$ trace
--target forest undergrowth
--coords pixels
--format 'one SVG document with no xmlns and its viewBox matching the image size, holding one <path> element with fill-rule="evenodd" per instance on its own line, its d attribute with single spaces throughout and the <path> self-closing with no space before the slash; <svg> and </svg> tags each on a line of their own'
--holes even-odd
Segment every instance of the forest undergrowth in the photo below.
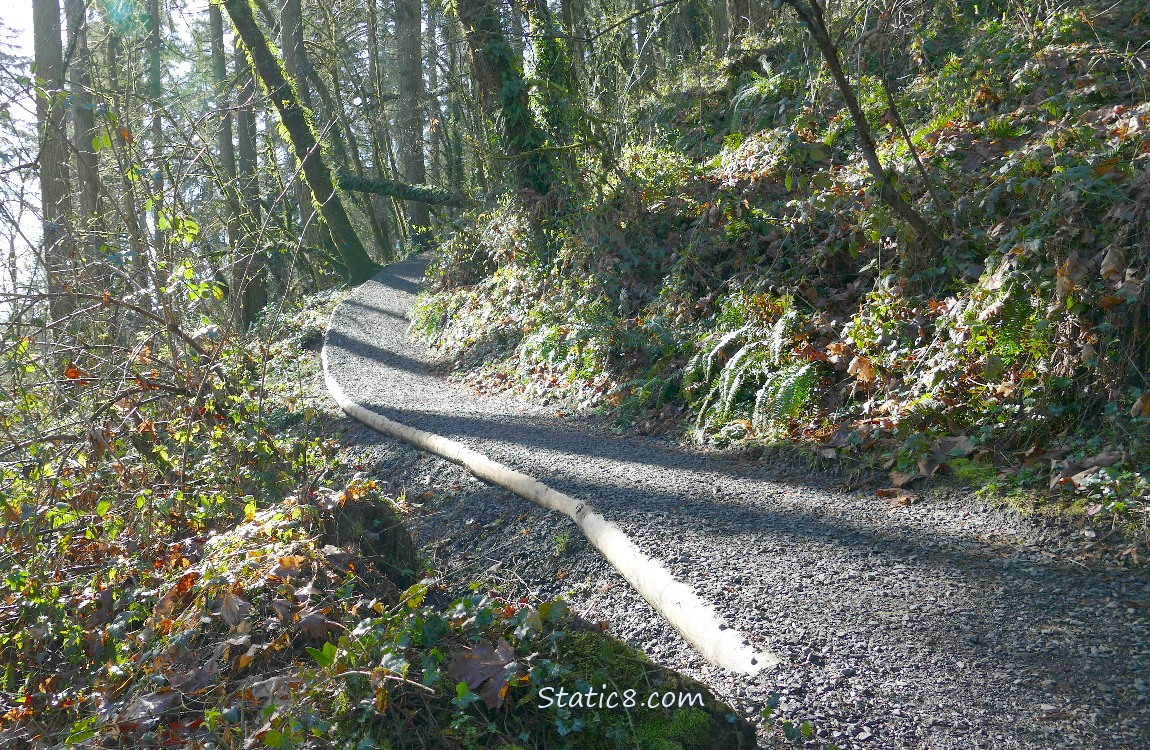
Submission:
<svg viewBox="0 0 1150 750">
<path fill-rule="evenodd" d="M 797 445 L 819 460 L 889 472 L 888 502 L 911 503 L 933 475 L 946 473 L 1029 511 L 1067 516 L 1091 539 L 1116 534 L 1123 555 L 1138 562 L 1150 537 L 1150 284 L 1150 87 L 1147 76 L 1150 17 L 1143 2 L 942 4 L 918 14 L 899 34 L 867 33 L 866 19 L 846 19 L 840 37 L 858 98 L 898 192 L 938 231 L 937 243 L 911 230 L 878 195 L 844 100 L 800 25 L 780 21 L 775 36 L 749 36 L 725 57 L 705 54 L 631 97 L 626 130 L 631 139 L 602 180 L 545 227 L 516 200 L 473 213 L 444 233 L 415 326 L 476 385 L 612 415 L 623 428 L 688 435 L 710 444 L 763 443 Z"/>
<path fill-rule="evenodd" d="M 0 745 L 9 748 L 119 747 L 316 748 L 598 748 L 638 742 L 645 747 L 752 747 L 754 731 L 698 683 L 667 670 L 572 614 L 562 601 L 508 600 L 489 585 L 442 579 L 422 562 L 402 519 L 411 506 L 356 469 L 355 450 L 334 436 L 341 426 L 320 404 L 318 351 L 327 317 L 339 294 L 320 293 L 263 320 L 250 336 L 223 335 L 213 326 L 194 333 L 158 324 L 112 335 L 124 321 L 118 300 L 96 299 L 74 311 L 68 327 L 6 339 L 2 353 L 5 380 L 0 547 Z M 540 688 L 575 693 L 605 685 L 698 694 L 702 700 L 684 709 L 540 709 Z"/>
</svg>

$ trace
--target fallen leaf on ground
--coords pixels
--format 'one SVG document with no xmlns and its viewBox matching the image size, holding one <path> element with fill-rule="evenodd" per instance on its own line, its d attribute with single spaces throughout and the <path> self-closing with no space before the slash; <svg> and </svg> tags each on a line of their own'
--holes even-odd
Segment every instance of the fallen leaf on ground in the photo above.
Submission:
<svg viewBox="0 0 1150 750">
<path fill-rule="evenodd" d="M 231 627 L 238 625 L 245 617 L 251 608 L 249 603 L 233 592 L 229 590 L 224 593 L 221 604 L 221 615 L 226 624 Z"/>
<path fill-rule="evenodd" d="M 908 506 L 914 504 L 919 499 L 917 494 L 908 490 L 896 488 L 883 488 L 878 490 L 876 494 L 879 498 L 888 500 L 890 506 Z"/>
<path fill-rule="evenodd" d="M 1045 461 L 1054 461 L 1062 459 L 1068 451 L 1065 449 L 1044 449 L 1040 447 L 1034 446 L 1025 451 L 1014 454 L 1023 466 L 1030 466 Z"/>
<path fill-rule="evenodd" d="M 154 615 L 157 619 L 170 618 L 182 601 L 190 592 L 195 583 L 199 578 L 200 574 L 196 572 L 190 572 L 180 577 L 172 588 L 168 590 L 155 606 Z"/>
<path fill-rule="evenodd" d="M 485 643 L 481 642 L 471 649 L 466 649 L 456 655 L 448 674 L 452 679 L 464 682 L 472 690 L 478 690 L 488 708 L 496 708 L 502 705 L 508 689 L 508 668 L 515 664 L 514 648 L 504 639 L 500 639 L 495 649 Z"/>
<path fill-rule="evenodd" d="M 959 457 L 965 457 L 973 453 L 976 447 L 973 441 L 967 436 L 956 436 L 952 437 L 943 437 L 935 441 L 934 452 L 940 453 L 944 456 Z"/>
<path fill-rule="evenodd" d="M 334 630 L 344 630 L 343 626 L 328 619 L 318 612 L 312 612 L 303 616 L 298 623 L 300 628 L 308 635 L 318 640 L 325 640 L 330 632 Z"/>
<path fill-rule="evenodd" d="M 911 473 L 896 471 L 892 471 L 889 476 L 891 482 L 897 488 L 903 487 L 913 482 L 926 477 L 926 474 L 918 473 Z"/>
<path fill-rule="evenodd" d="M 1130 412 L 1131 418 L 1146 418 L 1150 417 L 1150 391 L 1146 391 L 1141 394 L 1134 404 Z"/>
<path fill-rule="evenodd" d="M 854 376 L 859 383 L 863 384 L 867 384 L 875 380 L 876 376 L 875 367 L 870 359 L 861 355 L 857 355 L 850 363 L 847 370 L 848 374 Z"/>
<path fill-rule="evenodd" d="M 306 558 L 300 555 L 293 555 L 278 558 L 278 565 L 269 572 L 269 576 L 284 580 L 294 578 L 299 578 L 301 575 L 301 566 L 306 562 Z"/>
<path fill-rule="evenodd" d="M 215 684 L 218 673 L 218 668 L 215 660 L 210 660 L 204 666 L 188 672 L 172 672 L 166 675 L 168 679 L 170 687 L 185 695 L 191 695 L 206 691 Z"/>
<path fill-rule="evenodd" d="M 338 570 L 345 571 L 349 569 L 355 556 L 344 550 L 332 545 L 325 545 L 322 551 L 322 553 L 329 563 Z"/>
<path fill-rule="evenodd" d="M 121 720 L 140 722 L 144 722 L 152 720 L 158 720 L 161 715 L 175 706 L 181 699 L 181 693 L 166 687 L 155 692 L 140 696 L 133 700 L 120 715 Z"/>
</svg>

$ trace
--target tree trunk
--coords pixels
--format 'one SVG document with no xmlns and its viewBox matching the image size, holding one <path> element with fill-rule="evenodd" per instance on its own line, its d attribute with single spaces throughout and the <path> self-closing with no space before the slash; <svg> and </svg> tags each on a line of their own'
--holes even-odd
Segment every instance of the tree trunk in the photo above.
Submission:
<svg viewBox="0 0 1150 750">
<path fill-rule="evenodd" d="M 365 174 L 365 165 L 353 124 L 349 120 L 349 109 L 341 87 L 341 78 L 334 70 L 331 77 L 332 89 L 325 95 L 328 108 L 332 113 L 337 128 L 330 131 L 344 133 L 343 143 L 347 147 L 341 152 L 333 147 L 336 158 L 335 167 L 336 173 L 349 167 L 357 174 Z M 375 110 L 379 113 L 371 118 L 372 151 L 371 155 L 375 169 L 382 176 L 381 160 L 386 162 L 390 153 L 390 140 L 387 136 L 387 119 L 383 114 L 383 103 L 385 99 L 377 85 L 372 93 L 359 85 L 358 96 L 364 109 L 367 102 L 379 102 Z M 374 205 L 370 198 L 353 194 L 352 199 L 365 213 L 382 258 L 390 260 L 393 255 L 393 244 L 390 239 L 389 224 L 379 219 Z M 403 206 L 393 199 L 386 204 L 385 214 L 394 220 L 393 226 L 402 227 Z M 380 55 L 374 51 L 369 53 L 372 61 L 377 60 Z M 389 168 L 388 174 L 397 174 L 396 170 Z M 373 80 L 378 80 L 378 73 L 372 73 Z M 381 131 L 383 140 L 379 140 Z"/>
<path fill-rule="evenodd" d="M 384 105 L 391 93 L 385 91 L 384 70 L 387 62 L 383 59 L 384 32 L 379 22 L 381 0 L 370 0 L 366 5 L 368 28 L 368 54 L 370 89 L 365 105 L 369 126 L 372 172 L 376 178 L 385 178 L 384 167 L 387 160 L 387 133 L 388 119 Z M 385 258 L 390 260 L 394 253 L 395 246 L 391 239 L 393 232 L 402 236 L 404 221 L 402 215 L 403 207 L 396 199 L 380 196 L 366 198 L 363 203 L 369 216 L 373 218 L 373 228 Z M 340 116 L 341 125 L 346 126 L 346 118 Z"/>
<path fill-rule="evenodd" d="M 643 83 L 649 76 L 649 60 L 651 52 L 652 35 L 650 29 L 650 17 L 648 12 L 642 12 L 644 0 L 632 0 L 632 7 L 637 15 L 635 19 L 636 47 L 636 83 Z"/>
<path fill-rule="evenodd" d="M 296 86 L 300 100 L 304 107 L 312 109 L 311 91 L 308 82 L 308 67 L 304 42 L 302 6 L 301 0 L 284 0 L 280 18 L 282 55 L 286 73 Z M 311 201 L 309 191 L 301 178 L 294 181 L 294 189 L 300 213 L 300 224 L 302 228 L 302 240 L 305 245 L 315 247 L 319 242 L 319 236 L 315 222 L 315 209 Z"/>
<path fill-rule="evenodd" d="M 41 259 L 49 294 L 63 294 L 67 288 L 66 280 L 62 278 L 71 264 L 72 247 L 69 229 L 71 205 L 68 183 L 68 157 L 63 100 L 63 55 L 59 6 L 58 0 L 33 0 L 34 49 L 34 72 L 38 82 L 36 106 L 40 148 L 38 161 L 41 193 L 42 225 L 42 242 Z M 64 297 L 53 296 L 49 312 L 55 320 L 66 315 L 73 305 Z"/>
<path fill-rule="evenodd" d="M 726 27 L 726 35 L 720 46 L 724 53 L 739 46 L 739 43 L 749 30 L 750 18 L 750 0 L 720 0 L 724 7 L 724 12 Z"/>
<path fill-rule="evenodd" d="M 443 115 L 440 105 L 438 68 L 439 60 L 437 41 L 437 34 L 440 10 L 430 3 L 427 10 L 425 48 L 425 58 L 427 62 L 427 80 L 428 92 L 426 98 L 426 114 L 428 122 L 427 167 L 428 181 L 434 184 L 440 184 L 442 180 L 442 171 Z"/>
<path fill-rule="evenodd" d="M 222 0 L 240 38 L 251 53 L 256 68 L 280 115 L 281 121 L 292 143 L 297 158 L 301 161 L 307 182 L 335 241 L 344 265 L 345 277 L 350 283 L 360 283 L 371 278 L 378 268 L 366 252 L 345 210 L 341 199 L 334 186 L 331 173 L 324 160 L 309 119 L 284 71 L 255 20 L 250 0 Z"/>
<path fill-rule="evenodd" d="M 77 160 L 77 170 L 79 209 L 77 225 L 78 232 L 90 233 L 93 229 L 93 223 L 97 219 L 99 182 L 97 157 L 92 145 L 93 138 L 97 135 L 91 93 L 91 65 L 87 37 L 86 0 L 66 0 L 65 7 L 70 39 L 69 47 L 73 50 L 73 61 L 71 65 L 70 88 L 72 99 L 73 139 Z M 91 259 L 98 257 L 98 242 L 87 241 L 90 251 L 85 254 Z"/>
<path fill-rule="evenodd" d="M 522 69 L 522 59 L 516 57 L 503 32 L 498 6 L 491 0 L 456 0 L 456 10 L 465 32 L 472 59 L 472 70 L 481 101 L 485 110 L 497 123 L 502 147 L 512 164 L 520 192 L 544 196 L 550 191 L 554 177 L 550 159 L 545 147 L 545 139 L 529 105 L 527 88 Z"/>
<path fill-rule="evenodd" d="M 219 158 L 224 179 L 222 191 L 226 201 L 228 242 L 230 251 L 235 253 L 239 245 L 240 235 L 239 221 L 241 210 L 241 202 L 236 188 L 237 180 L 237 170 L 232 117 L 228 87 L 227 57 L 224 39 L 222 12 L 217 4 L 211 3 L 209 7 L 209 28 L 212 70 L 216 107 L 221 116 L 218 137 Z"/>
<path fill-rule="evenodd" d="M 574 80 L 582 74 L 584 62 L 584 46 L 582 37 L 578 32 L 577 19 L 578 13 L 575 0 L 562 0 L 560 9 L 569 52 L 569 59 L 572 67 L 569 75 Z"/>
<path fill-rule="evenodd" d="M 918 211 L 904 200 L 882 165 L 877 152 L 877 144 L 868 122 L 842 67 L 838 49 L 827 28 L 818 0 L 809 3 L 804 0 L 785 0 L 811 33 L 845 102 L 859 137 L 860 145 L 869 170 L 878 187 L 880 197 L 902 220 L 906 222 L 925 243 L 936 248 L 942 244 L 936 231 Z"/>
<path fill-rule="evenodd" d="M 249 58 L 241 41 L 237 36 L 234 54 L 238 86 L 237 117 L 237 173 L 238 189 L 242 200 L 241 221 L 243 239 L 234 256 L 232 274 L 232 289 L 238 296 L 238 303 L 235 307 L 237 324 L 246 329 L 267 302 L 266 279 L 260 249 L 260 233 L 263 219 L 260 201 L 260 188 L 258 172 L 257 127 L 254 109 L 256 94 L 255 78 Z"/>
<path fill-rule="evenodd" d="M 426 173 L 424 149 L 425 99 L 422 46 L 422 0 L 396 0 L 395 26 L 396 30 L 396 52 L 398 67 L 400 103 L 398 118 L 398 143 L 403 177 L 408 183 L 421 184 L 426 183 Z M 408 217 L 415 245 L 425 245 L 430 218 L 427 204 L 419 202 L 408 202 Z"/>
<path fill-rule="evenodd" d="M 161 259 L 165 242 L 165 234 L 159 227 L 163 203 L 162 198 L 164 186 L 163 167 L 163 160 L 162 85 L 160 18 L 160 0 L 149 0 L 148 72 L 149 96 L 152 116 L 151 129 L 154 190 L 153 211 L 153 223 L 155 235 L 155 249 L 157 260 Z"/>
<path fill-rule="evenodd" d="M 450 129 L 444 133 L 448 139 L 448 147 L 445 156 L 445 166 L 448 184 L 459 190 L 467 190 L 463 149 L 463 130 L 465 126 L 465 118 L 460 90 L 462 86 L 459 45 L 455 43 L 453 34 L 447 45 L 447 72 L 449 83 L 447 94 L 447 104 Z M 448 28 L 445 24 L 445 37 L 448 37 Z M 451 28 L 459 28 L 457 22 Z"/>
</svg>

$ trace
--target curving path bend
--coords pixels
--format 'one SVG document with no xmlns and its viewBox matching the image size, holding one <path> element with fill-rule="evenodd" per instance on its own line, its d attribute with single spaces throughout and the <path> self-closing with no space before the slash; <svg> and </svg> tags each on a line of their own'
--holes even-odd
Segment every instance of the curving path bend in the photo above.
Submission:
<svg viewBox="0 0 1150 750">
<path fill-rule="evenodd" d="M 1150 748 L 1150 573 L 1077 561 L 1069 532 L 1042 528 L 969 499 L 934 500 L 892 511 L 870 493 L 837 491 L 799 464 L 709 456 L 669 441 L 617 435 L 550 410 L 504 398 L 483 396 L 431 372 L 428 351 L 407 337 L 408 318 L 426 263 L 417 258 L 390 266 L 336 308 L 324 346 L 328 373 L 350 400 L 373 413 L 453 440 L 596 507 L 651 557 L 660 560 L 760 651 L 783 658 L 776 670 L 744 676 L 710 666 L 585 544 L 559 555 L 555 540 L 570 532 L 570 522 L 511 495 L 463 479 L 442 466 L 429 471 L 470 491 L 422 523 L 421 534 L 447 563 L 492 562 L 534 595 L 571 595 L 582 612 L 667 665 L 698 676 L 750 715 L 759 714 L 771 695 L 782 697 L 775 715 L 813 724 L 820 740 L 846 748 Z"/>
</svg>

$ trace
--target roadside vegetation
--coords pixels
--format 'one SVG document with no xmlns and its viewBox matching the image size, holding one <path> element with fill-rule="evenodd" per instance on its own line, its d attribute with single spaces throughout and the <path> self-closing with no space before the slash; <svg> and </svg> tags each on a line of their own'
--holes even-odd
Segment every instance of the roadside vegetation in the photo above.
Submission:
<svg viewBox="0 0 1150 750">
<path fill-rule="evenodd" d="M 441 580 L 423 564 L 402 521 L 405 505 L 338 458 L 349 450 L 331 437 L 334 422 L 319 403 L 317 342 L 333 298 L 325 294 L 305 299 L 303 307 L 265 321 L 252 337 L 219 337 L 162 325 L 139 331 L 133 348 L 47 345 L 40 336 L 8 340 L 4 352 L 6 394 L 0 565 L 1 743 L 6 747 L 201 747 L 492 748 L 645 746 L 666 748 L 753 747 L 753 729 L 712 698 L 706 687 L 648 662 L 641 654 L 574 616 L 563 602 L 509 601 L 480 583 Z M 617 692 L 699 694 L 697 702 L 681 709 L 552 707 L 540 698 L 540 691 L 578 693 L 608 685 Z M 76 316 L 91 333 L 112 325 L 117 306 L 98 299 Z"/>
<path fill-rule="evenodd" d="M 931 229 L 917 232 L 880 194 L 850 113 L 811 36 L 785 6 L 772 18 L 771 33 L 749 34 L 723 56 L 706 51 L 632 93 L 624 109 L 628 139 L 596 191 L 589 191 L 544 235 L 515 202 L 476 212 L 444 236 L 416 327 L 428 341 L 488 386 L 611 414 L 623 427 L 691 435 L 709 443 L 761 441 L 797 444 L 824 459 L 890 471 L 892 500 L 913 503 L 915 485 L 947 470 L 1032 506 L 1072 511 L 1102 533 L 1121 528 L 1135 560 L 1150 529 L 1150 402 L 1147 268 L 1150 264 L 1150 93 L 1146 81 L 1150 22 L 1142 3 L 956 3 L 903 6 L 828 20 L 889 180 Z"/>
</svg>

